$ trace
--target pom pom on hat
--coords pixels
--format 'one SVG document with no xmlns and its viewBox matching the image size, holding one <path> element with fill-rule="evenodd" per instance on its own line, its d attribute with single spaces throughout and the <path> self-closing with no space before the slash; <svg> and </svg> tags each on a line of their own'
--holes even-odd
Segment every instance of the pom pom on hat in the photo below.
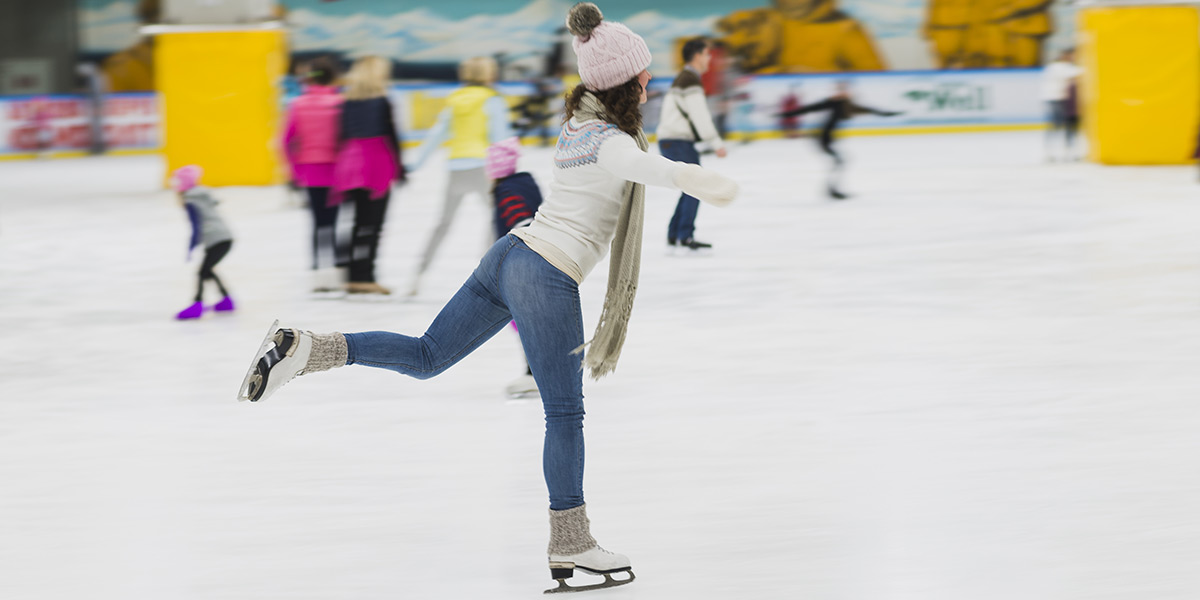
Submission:
<svg viewBox="0 0 1200 600">
<path fill-rule="evenodd" d="M 520 149 L 520 143 L 517 137 L 509 137 L 488 147 L 485 162 L 485 172 L 490 179 L 501 179 L 513 174 L 516 170 Z"/>
<path fill-rule="evenodd" d="M 565 24 L 572 35 L 587 41 L 595 28 L 601 24 L 603 16 L 600 10 L 595 4 L 588 2 L 581 2 L 574 5 L 570 10 Z"/>
<path fill-rule="evenodd" d="M 602 14 L 596 5 L 588 2 L 581 2 L 572 7 L 566 20 L 567 29 L 575 36 L 572 44 L 578 58 L 578 68 L 580 76 L 586 89 L 596 91 L 614 88 L 636 77 L 651 64 L 651 54 L 644 40 L 623 24 L 603 20 Z"/>
<path fill-rule="evenodd" d="M 197 186 L 202 175 L 202 168 L 196 165 L 187 165 L 178 169 L 172 174 L 171 181 L 171 187 L 178 192 L 185 192 Z"/>
</svg>

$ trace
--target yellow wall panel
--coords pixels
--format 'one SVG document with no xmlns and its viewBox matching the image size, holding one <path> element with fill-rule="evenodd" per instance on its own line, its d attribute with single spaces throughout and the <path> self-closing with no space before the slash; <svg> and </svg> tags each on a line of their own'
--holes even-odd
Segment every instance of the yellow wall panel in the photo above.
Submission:
<svg viewBox="0 0 1200 600">
<path fill-rule="evenodd" d="M 155 37 L 155 65 L 162 107 L 163 149 L 169 173 L 180 166 L 194 163 L 204 168 L 204 185 L 271 185 L 282 181 L 284 172 L 280 163 L 279 138 L 281 103 L 279 82 L 287 67 L 286 37 L 282 31 L 222 31 L 213 32 L 163 33 Z"/>
<path fill-rule="evenodd" d="M 1200 125 L 1200 14 L 1194 6 L 1129 6 L 1083 9 L 1079 16 L 1079 56 L 1084 72 L 1080 88 L 1081 111 L 1092 160 L 1107 164 L 1153 165 L 1189 163 L 1197 143 L 1197 132 Z"/>
</svg>

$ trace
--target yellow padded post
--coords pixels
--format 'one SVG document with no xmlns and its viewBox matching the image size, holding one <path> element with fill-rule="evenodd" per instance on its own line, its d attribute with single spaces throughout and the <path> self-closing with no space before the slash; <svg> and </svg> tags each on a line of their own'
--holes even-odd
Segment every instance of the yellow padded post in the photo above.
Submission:
<svg viewBox="0 0 1200 600">
<path fill-rule="evenodd" d="M 1149 165 L 1189 163 L 1196 147 L 1200 115 L 1200 15 L 1194 6 L 1111 6 L 1086 8 L 1079 13 L 1079 59 L 1084 71 L 1080 87 L 1080 108 L 1091 161 L 1115 165 Z"/>
<path fill-rule="evenodd" d="M 195 164 L 204 168 L 203 184 L 212 186 L 277 184 L 283 180 L 279 143 L 281 104 L 280 80 L 287 67 L 287 49 L 285 32 L 278 30 L 175 32 L 158 34 L 155 38 L 155 67 L 161 106 L 164 155 L 167 163 L 167 175 L 182 165 Z"/>
</svg>

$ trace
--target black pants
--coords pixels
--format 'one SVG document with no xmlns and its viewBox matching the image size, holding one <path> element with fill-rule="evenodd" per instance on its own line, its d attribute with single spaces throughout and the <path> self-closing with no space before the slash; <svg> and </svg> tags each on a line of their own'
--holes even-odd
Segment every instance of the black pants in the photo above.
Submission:
<svg viewBox="0 0 1200 600">
<path fill-rule="evenodd" d="M 353 201 L 355 205 L 355 215 L 350 250 L 349 281 L 353 283 L 369 283 L 375 281 L 375 261 L 378 249 L 380 236 L 390 196 L 386 194 L 381 198 L 372 200 L 368 189 L 355 189 L 346 192 L 348 201 Z"/>
<path fill-rule="evenodd" d="M 214 267 L 221 261 L 231 248 L 232 241 L 222 241 L 207 247 L 200 267 L 198 281 L 198 287 L 194 302 L 202 302 L 203 290 L 205 281 L 210 279 L 215 282 L 222 296 L 228 296 L 227 291 L 220 280 L 213 271 Z"/>
<path fill-rule="evenodd" d="M 338 214 L 338 206 L 329 207 L 327 203 L 330 189 L 326 187 L 311 187 L 306 189 L 309 202 L 309 206 L 313 219 L 312 248 L 312 269 L 331 267 L 337 264 L 337 257 L 339 253 L 337 249 L 336 229 Z"/>
<path fill-rule="evenodd" d="M 823 152 L 831 157 L 833 161 L 830 171 L 827 177 L 827 185 L 831 191 L 836 191 L 840 188 L 842 171 L 844 166 L 844 160 L 834 147 L 834 127 L 830 125 L 835 123 L 831 120 L 822 130 L 818 142 L 820 147 Z"/>
<path fill-rule="evenodd" d="M 1050 121 L 1050 126 L 1047 132 L 1047 143 L 1051 142 L 1053 137 L 1057 131 L 1062 129 L 1067 149 L 1071 148 L 1077 133 L 1080 120 L 1066 100 L 1060 101 L 1049 101 Z"/>
</svg>

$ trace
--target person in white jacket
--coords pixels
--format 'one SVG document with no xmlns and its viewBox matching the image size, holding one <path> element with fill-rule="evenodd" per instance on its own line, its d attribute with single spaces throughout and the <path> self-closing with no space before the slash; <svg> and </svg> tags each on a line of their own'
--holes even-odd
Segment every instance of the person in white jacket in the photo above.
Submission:
<svg viewBox="0 0 1200 600">
<path fill-rule="evenodd" d="M 543 468 L 549 495 L 550 520 L 549 567 L 560 591 L 620 585 L 634 580 L 629 557 L 603 550 L 591 535 L 583 492 L 584 442 L 583 366 L 596 378 L 613 371 L 619 358 L 637 286 L 645 184 L 677 188 L 714 205 L 728 205 L 739 193 L 736 182 L 695 165 L 671 161 L 646 152 L 648 145 L 641 128 L 640 105 L 645 102 L 651 55 L 644 41 L 622 24 L 604 21 L 594 3 L 575 4 L 568 18 L 582 82 L 566 99 L 566 119 L 556 148 L 549 192 L 529 225 L 518 228 L 496 242 L 421 337 L 382 331 L 320 334 L 272 325 L 243 383 L 238 399 L 260 401 L 296 376 L 353 364 L 390 370 L 424 380 L 444 372 L 515 320 L 526 356 L 539 389 L 545 413 Z M 585 344 L 579 285 L 611 249 L 607 295 L 594 337 Z M 577 568 L 606 578 L 593 586 L 569 586 L 565 581 Z"/>
<path fill-rule="evenodd" d="M 700 156 L 695 143 L 702 141 L 710 145 L 718 157 L 726 157 L 724 144 L 710 114 L 700 76 L 708 70 L 711 61 L 710 42 L 702 37 L 687 41 L 682 48 L 682 58 L 685 65 L 663 100 L 657 133 L 660 151 L 664 157 L 676 161 L 700 165 Z M 668 227 L 667 241 L 670 246 L 678 245 L 692 249 L 710 248 L 711 244 L 698 241 L 694 239 L 695 223 L 700 201 L 685 192 L 680 197 Z"/>
<path fill-rule="evenodd" d="M 1082 69 L 1074 63 L 1074 49 L 1065 49 L 1057 59 L 1046 66 L 1042 72 L 1041 93 L 1042 99 L 1047 103 L 1050 120 L 1046 137 L 1046 147 L 1047 159 L 1053 162 L 1056 158 L 1054 147 L 1054 140 L 1057 132 L 1062 131 L 1063 139 L 1063 160 L 1072 160 L 1074 156 L 1073 146 L 1078 123 L 1075 88 L 1078 77 L 1083 73 Z"/>
</svg>

